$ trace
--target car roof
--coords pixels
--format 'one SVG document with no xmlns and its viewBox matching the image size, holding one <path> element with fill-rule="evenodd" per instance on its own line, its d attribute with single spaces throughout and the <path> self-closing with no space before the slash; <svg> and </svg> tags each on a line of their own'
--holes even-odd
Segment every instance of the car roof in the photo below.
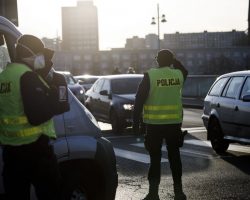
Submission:
<svg viewBox="0 0 250 200">
<path fill-rule="evenodd" d="M 68 71 L 55 71 L 58 73 L 66 75 L 70 75 L 72 74 Z"/>
<path fill-rule="evenodd" d="M 73 77 L 78 78 L 82 78 L 86 79 L 91 78 L 99 78 L 103 76 L 99 75 L 93 75 L 85 74 L 83 75 L 77 75 Z"/>
<path fill-rule="evenodd" d="M 109 79 L 113 79 L 128 78 L 126 79 L 133 78 L 141 78 L 144 76 L 141 74 L 118 74 L 114 75 L 106 75 L 101 77 L 104 78 Z"/>
<path fill-rule="evenodd" d="M 250 70 L 245 70 L 243 71 L 237 71 L 229 73 L 224 74 L 219 77 L 219 79 L 224 77 L 233 76 L 246 76 L 250 75 Z"/>
</svg>

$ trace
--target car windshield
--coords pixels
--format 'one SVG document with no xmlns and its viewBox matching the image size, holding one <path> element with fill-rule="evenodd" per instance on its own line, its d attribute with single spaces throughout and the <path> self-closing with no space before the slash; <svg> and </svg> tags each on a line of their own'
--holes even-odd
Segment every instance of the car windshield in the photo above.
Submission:
<svg viewBox="0 0 250 200">
<path fill-rule="evenodd" d="M 142 79 L 142 78 L 137 77 L 135 78 L 129 78 L 117 79 L 111 80 L 111 85 L 112 93 L 115 94 L 135 94 L 137 90 L 138 86 Z"/>
<path fill-rule="evenodd" d="M 65 75 L 66 81 L 68 85 L 72 85 L 76 84 L 76 80 L 70 75 Z"/>
</svg>

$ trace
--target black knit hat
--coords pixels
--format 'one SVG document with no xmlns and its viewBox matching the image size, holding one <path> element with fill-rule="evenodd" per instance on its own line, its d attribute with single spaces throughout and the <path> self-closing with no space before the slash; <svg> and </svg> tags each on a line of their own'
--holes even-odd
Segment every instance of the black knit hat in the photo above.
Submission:
<svg viewBox="0 0 250 200">
<path fill-rule="evenodd" d="M 34 36 L 30 35 L 22 35 L 22 36 L 18 38 L 17 43 L 16 50 L 16 54 L 17 58 L 26 58 L 34 55 L 38 53 L 42 53 L 44 49 L 44 45 L 40 39 Z"/>
<path fill-rule="evenodd" d="M 54 51 L 45 47 L 42 41 L 38 38 L 32 35 L 22 35 L 22 36 L 18 38 L 17 42 L 16 51 L 16 58 L 19 59 L 26 58 L 32 56 L 36 54 L 41 53 L 51 58 L 53 57 Z"/>
<path fill-rule="evenodd" d="M 158 63 L 161 64 L 159 63 L 166 64 L 172 64 L 174 60 L 174 56 L 173 52 L 168 49 L 162 49 L 164 50 L 160 50 L 158 53 L 156 58 Z"/>
</svg>

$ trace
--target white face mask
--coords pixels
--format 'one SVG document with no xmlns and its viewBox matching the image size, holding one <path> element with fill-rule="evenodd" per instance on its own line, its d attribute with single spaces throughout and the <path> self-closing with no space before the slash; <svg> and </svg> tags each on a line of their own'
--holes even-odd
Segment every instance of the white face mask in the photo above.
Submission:
<svg viewBox="0 0 250 200">
<path fill-rule="evenodd" d="M 40 54 L 41 55 L 36 55 L 34 61 L 34 70 L 43 69 L 45 66 L 45 60 L 44 55 Z"/>
<path fill-rule="evenodd" d="M 22 59 L 30 65 L 33 66 L 34 70 L 37 70 L 45 68 L 45 58 L 43 54 L 36 54 L 28 47 L 27 46 L 20 43 L 18 45 L 22 46 L 24 48 L 30 52 L 33 56 L 27 57 L 28 58 L 24 58 Z"/>
<path fill-rule="evenodd" d="M 24 61 L 28 64 L 32 66 L 34 69 L 35 70 L 43 69 L 45 66 L 45 60 L 44 55 L 40 54 L 36 55 L 26 58 L 23 58 L 23 62 Z"/>
</svg>

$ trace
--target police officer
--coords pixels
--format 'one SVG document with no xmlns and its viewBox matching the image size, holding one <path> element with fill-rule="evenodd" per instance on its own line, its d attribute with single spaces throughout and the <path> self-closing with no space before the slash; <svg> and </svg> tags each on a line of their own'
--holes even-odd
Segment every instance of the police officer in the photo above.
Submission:
<svg viewBox="0 0 250 200">
<path fill-rule="evenodd" d="M 3 145 L 3 162 L 4 160 L 3 174 L 4 186 L 7 199 L 11 200 L 18 199 L 26 200 L 30 199 L 30 185 L 34 184 L 36 195 L 39 200 L 52 200 L 61 199 L 60 191 L 61 183 L 61 179 L 57 162 L 52 146 L 50 144 L 50 139 L 55 139 L 56 137 L 52 119 L 53 116 L 69 110 L 69 106 L 66 93 L 67 86 L 64 78 L 55 74 L 49 73 L 53 64 L 51 60 L 54 53 L 52 50 L 45 48 L 41 40 L 34 36 L 30 35 L 23 35 L 17 40 L 16 49 L 16 62 L 9 64 L 0 74 L 0 144 Z"/>
<path fill-rule="evenodd" d="M 127 74 L 135 74 L 135 71 L 133 67 L 129 67 L 127 71 Z"/>
<path fill-rule="evenodd" d="M 159 200 L 158 189 L 160 183 L 161 165 L 161 150 L 164 138 L 166 143 L 168 152 L 168 157 L 172 174 L 174 186 L 175 199 L 178 200 L 187 199 L 182 189 L 182 166 L 179 148 L 181 141 L 182 105 L 181 94 L 183 83 L 187 76 L 188 72 L 179 61 L 175 59 L 173 53 L 169 50 L 165 49 L 159 51 L 157 57 L 156 57 L 159 67 L 150 69 L 146 74 L 145 72 L 143 79 L 138 88 L 136 96 L 133 118 L 133 126 L 134 132 L 138 132 L 140 119 L 143 109 L 143 122 L 145 123 L 146 129 L 144 144 L 146 149 L 149 153 L 150 157 L 150 166 L 148 174 L 149 188 L 149 192 L 143 200 Z"/>
</svg>

